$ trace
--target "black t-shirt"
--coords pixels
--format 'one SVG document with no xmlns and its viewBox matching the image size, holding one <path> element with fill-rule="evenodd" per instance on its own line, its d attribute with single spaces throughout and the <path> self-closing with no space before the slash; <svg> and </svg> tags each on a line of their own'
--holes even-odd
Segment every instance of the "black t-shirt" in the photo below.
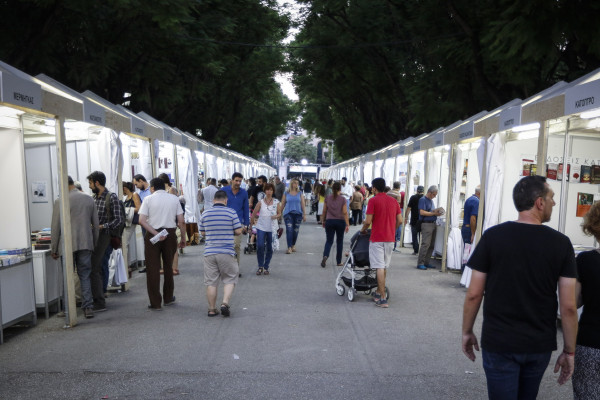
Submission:
<svg viewBox="0 0 600 400">
<path fill-rule="evenodd" d="M 488 229 L 484 234 L 469 260 L 467 265 L 473 269 L 487 274 L 483 308 L 482 347 L 490 352 L 541 353 L 556 350 L 556 322 L 558 305 L 557 290 L 559 277 L 576 278 L 576 268 L 573 247 L 568 237 L 547 226 L 510 222 L 506 222 Z"/>
<path fill-rule="evenodd" d="M 579 323 L 579 328 L 577 340 L 577 344 L 580 345 L 600 349 L 600 253 L 596 250 L 579 253 L 576 260 L 577 264 L 578 280 L 582 286 L 582 296 L 584 307 Z"/>
<path fill-rule="evenodd" d="M 303 193 L 311 193 L 312 189 L 311 183 L 307 181 L 308 182 L 305 182 L 303 191 L 305 192 Z"/>
<path fill-rule="evenodd" d="M 415 194 L 410 197 L 407 207 L 410 207 L 411 211 L 410 220 L 409 224 L 414 226 L 417 222 L 419 215 L 419 206 L 418 208 L 419 199 L 424 195 L 422 194 Z"/>
</svg>

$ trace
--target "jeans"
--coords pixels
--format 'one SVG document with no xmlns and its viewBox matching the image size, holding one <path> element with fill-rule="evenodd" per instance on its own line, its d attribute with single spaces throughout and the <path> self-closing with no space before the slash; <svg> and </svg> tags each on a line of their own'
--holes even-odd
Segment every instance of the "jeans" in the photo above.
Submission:
<svg viewBox="0 0 600 400">
<path fill-rule="evenodd" d="M 294 213 L 287 213 L 284 217 L 286 228 L 286 239 L 288 248 L 295 246 L 298 236 L 300 224 L 302 223 L 302 218 L 303 218 L 302 214 Z"/>
<path fill-rule="evenodd" d="M 260 268 L 269 269 L 269 265 L 272 257 L 273 252 L 272 243 L 272 232 L 268 232 L 257 229 L 257 251 L 258 267 Z M 266 245 L 266 251 L 264 250 Z"/>
<path fill-rule="evenodd" d="M 91 308 L 93 307 L 93 301 L 90 276 L 92 269 L 92 250 L 79 250 L 72 253 L 80 283 L 82 297 L 81 306 L 82 309 Z"/>
<path fill-rule="evenodd" d="M 414 252 L 418 254 L 419 252 L 420 234 L 420 230 L 418 233 L 416 225 L 412 225 L 410 226 L 411 230 L 412 240 L 412 245 Z"/>
<path fill-rule="evenodd" d="M 358 224 L 356 223 L 362 224 L 362 210 L 360 209 L 356 210 L 352 210 L 352 217 L 350 223 L 355 226 Z"/>
<path fill-rule="evenodd" d="M 90 276 L 94 306 L 101 308 L 105 307 L 105 302 L 103 286 L 103 273 L 102 268 L 103 260 L 107 247 L 110 247 L 110 236 L 105 230 L 101 230 L 95 247 L 92 256 L 92 271 Z"/>
<path fill-rule="evenodd" d="M 517 400 L 536 399 L 538 392 L 540 383 L 551 358 L 551 352 L 530 354 L 526 353 L 496 353 L 488 352 L 482 349 L 482 353 L 483 365 L 487 380 L 488 394 L 489 400 Z"/>
<path fill-rule="evenodd" d="M 105 251 L 104 256 L 102 260 L 102 272 L 103 274 L 102 279 L 103 289 L 103 293 L 106 293 L 107 291 L 109 276 L 109 263 L 113 250 L 112 246 L 109 244 Z"/>
<path fill-rule="evenodd" d="M 395 250 L 397 246 L 397 244 L 401 239 L 402 225 L 401 225 L 396 229 L 395 234 L 395 240 L 393 249 Z"/>
<path fill-rule="evenodd" d="M 470 245 L 471 241 L 471 230 L 470 226 L 463 226 L 461 229 L 461 233 L 463 241 L 465 244 L 469 243 Z"/>
<path fill-rule="evenodd" d="M 329 257 L 330 251 L 333 244 L 334 235 L 336 235 L 336 245 L 337 249 L 336 254 L 336 260 L 337 264 L 340 264 L 342 259 L 343 245 L 344 233 L 346 225 L 344 220 L 338 219 L 330 219 L 326 221 L 325 227 L 326 231 L 326 242 L 323 254 L 324 257 Z"/>
</svg>

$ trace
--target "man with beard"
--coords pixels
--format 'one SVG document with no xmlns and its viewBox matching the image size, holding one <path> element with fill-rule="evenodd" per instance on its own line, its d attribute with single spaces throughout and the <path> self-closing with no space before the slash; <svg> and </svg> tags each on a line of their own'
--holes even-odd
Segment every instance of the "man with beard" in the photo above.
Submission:
<svg viewBox="0 0 600 400">
<path fill-rule="evenodd" d="M 87 178 L 89 183 L 89 187 L 92 191 L 98 214 L 99 227 L 100 231 L 92 256 L 92 264 L 91 283 L 93 302 L 93 308 L 94 312 L 106 311 L 106 305 L 103 287 L 103 280 L 107 279 L 108 268 L 103 272 L 103 259 L 106 251 L 111 242 L 111 231 L 117 230 L 124 222 L 124 217 L 121 213 L 119 202 L 117 195 L 106 190 L 106 177 L 104 173 L 100 171 L 93 171 Z"/>
<path fill-rule="evenodd" d="M 469 288 L 464 301 L 462 347 L 465 354 L 470 360 L 475 361 L 474 349 L 479 351 L 479 346 L 472 328 L 482 301 L 485 295 L 482 334 L 482 358 L 487 381 L 489 399 L 535 399 L 542 379 L 551 357 L 552 351 L 557 349 L 556 336 L 556 317 L 559 303 L 563 335 L 563 349 L 556 362 L 554 373 L 561 371 L 557 382 L 562 385 L 568 380 L 573 372 L 578 320 L 575 294 L 576 276 L 576 267 L 573 247 L 568 237 L 543 224 L 550 221 L 554 200 L 554 192 L 546 182 L 546 177 L 528 176 L 521 179 L 513 189 L 513 200 L 519 215 L 517 220 L 503 223 L 490 228 L 484 233 L 467 264 L 473 271 Z M 558 303 L 556 292 L 558 286 Z"/>
</svg>

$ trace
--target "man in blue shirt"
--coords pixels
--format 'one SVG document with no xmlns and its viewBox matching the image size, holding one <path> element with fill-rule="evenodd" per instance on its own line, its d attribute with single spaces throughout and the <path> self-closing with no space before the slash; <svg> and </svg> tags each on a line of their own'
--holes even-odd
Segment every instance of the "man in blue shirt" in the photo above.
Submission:
<svg viewBox="0 0 600 400">
<path fill-rule="evenodd" d="M 221 314 L 225 317 L 230 316 L 229 304 L 235 285 L 238 281 L 239 265 L 236 261 L 234 247 L 235 238 L 240 237 L 242 230 L 237 214 L 234 210 L 226 206 L 228 199 L 226 192 L 221 190 L 214 193 L 214 206 L 202 214 L 199 227 L 200 232 L 206 237 L 206 244 L 204 254 L 204 282 L 206 286 L 206 293 L 209 307 L 208 316 L 213 317 L 219 314 L 216 308 L 217 290 L 219 281 L 224 282 L 223 299 L 221 305 Z"/>
<path fill-rule="evenodd" d="M 241 188 L 241 183 L 243 179 L 243 175 L 236 171 L 232 176 L 231 185 L 223 187 L 222 189 L 227 195 L 227 207 L 231 208 L 237 213 L 239 220 L 243 227 L 242 231 L 243 235 L 247 233 L 247 227 L 249 224 L 249 204 L 247 191 Z M 240 259 L 241 236 L 235 236 L 235 242 L 234 249 L 239 267 Z"/>
<path fill-rule="evenodd" d="M 478 212 L 479 208 L 480 188 L 481 187 L 477 186 L 473 195 L 467 199 L 464 205 L 464 217 L 463 224 L 461 230 L 462 237 L 465 244 L 471 244 L 473 241 L 476 229 Z"/>
<path fill-rule="evenodd" d="M 435 266 L 429 264 L 434 248 L 437 228 L 436 224 L 437 216 L 442 215 L 444 209 L 440 208 L 434 209 L 433 199 L 438 195 L 438 187 L 434 185 L 429 187 L 426 195 L 420 198 L 418 203 L 419 213 L 419 220 L 421 224 L 421 242 L 418 256 L 417 269 L 424 270 L 428 268 L 435 268 Z"/>
</svg>

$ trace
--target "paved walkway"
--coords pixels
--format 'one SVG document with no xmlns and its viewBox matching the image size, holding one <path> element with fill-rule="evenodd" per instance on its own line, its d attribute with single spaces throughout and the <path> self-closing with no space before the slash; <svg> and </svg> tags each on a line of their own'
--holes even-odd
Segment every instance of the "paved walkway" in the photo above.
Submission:
<svg viewBox="0 0 600 400">
<path fill-rule="evenodd" d="M 108 311 L 88 320 L 81 318 L 78 327 L 63 330 L 64 319 L 53 317 L 33 328 L 22 330 L 6 329 L 6 343 L 0 346 L 0 399 L 360 399 L 375 398 L 398 399 L 487 399 L 481 356 L 472 364 L 461 352 L 461 319 L 465 290 L 459 284 L 460 275 L 443 274 L 436 270 L 420 271 L 415 269 L 416 258 L 409 249 L 394 255 L 388 278 L 390 309 L 378 309 L 368 297 L 360 292 L 352 303 L 336 294 L 334 283 L 337 268 L 331 259 L 326 269 L 319 267 L 325 235 L 312 216 L 301 228 L 297 254 L 286 255 L 282 249 L 273 256 L 271 276 L 255 276 L 256 260 L 254 255 L 242 255 L 242 277 L 232 300 L 232 318 L 208 318 L 202 278 L 202 246 L 189 247 L 180 259 L 180 276 L 175 277 L 177 304 L 160 312 L 148 311 L 144 275 L 134 272 L 129 292 L 112 295 L 107 301 Z M 558 386 L 550 367 L 542 383 L 539 399 L 572 399 L 571 385 Z"/>
</svg>

